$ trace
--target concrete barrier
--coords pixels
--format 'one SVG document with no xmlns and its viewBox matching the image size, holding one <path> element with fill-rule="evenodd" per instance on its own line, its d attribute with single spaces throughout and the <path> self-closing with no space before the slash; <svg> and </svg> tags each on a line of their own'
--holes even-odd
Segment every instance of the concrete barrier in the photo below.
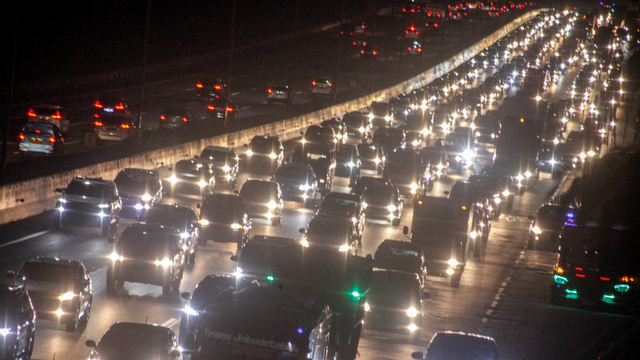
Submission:
<svg viewBox="0 0 640 360">
<path fill-rule="evenodd" d="M 309 126 L 343 113 L 362 109 L 370 105 L 372 101 L 388 99 L 401 93 L 422 87 L 459 66 L 542 11 L 534 10 L 516 19 L 482 40 L 417 76 L 385 89 L 380 90 L 360 98 L 317 111 L 292 118 L 236 132 L 190 142 L 184 144 L 139 154 L 124 158 L 96 164 L 86 167 L 12 184 L 0 186 L 0 224 L 16 221 L 51 209 L 54 205 L 57 197 L 55 192 L 56 188 L 66 187 L 72 178 L 78 175 L 108 179 L 113 179 L 121 169 L 126 167 L 152 169 L 165 165 L 174 164 L 180 160 L 198 155 L 205 146 L 237 147 L 247 143 L 256 135 L 265 135 L 278 136 L 284 141 L 300 136 L 299 132 Z"/>
</svg>

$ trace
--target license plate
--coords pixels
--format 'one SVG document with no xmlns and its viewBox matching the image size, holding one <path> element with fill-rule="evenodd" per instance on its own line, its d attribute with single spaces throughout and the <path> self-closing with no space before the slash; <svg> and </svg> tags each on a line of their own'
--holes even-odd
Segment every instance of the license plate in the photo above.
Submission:
<svg viewBox="0 0 640 360">
<path fill-rule="evenodd" d="M 105 107 L 104 110 L 104 112 L 112 113 L 116 111 L 115 110 L 114 108 L 109 108 Z"/>
<path fill-rule="evenodd" d="M 43 140 L 42 142 L 42 139 L 37 139 L 33 138 L 32 137 L 31 142 L 37 144 L 42 144 Z"/>
</svg>

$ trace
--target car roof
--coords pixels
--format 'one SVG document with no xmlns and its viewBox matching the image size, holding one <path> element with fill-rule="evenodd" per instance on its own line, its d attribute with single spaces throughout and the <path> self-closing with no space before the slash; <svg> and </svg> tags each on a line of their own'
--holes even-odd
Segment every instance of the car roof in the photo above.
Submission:
<svg viewBox="0 0 640 360">
<path fill-rule="evenodd" d="M 83 181 L 91 183 L 89 184 L 103 185 L 107 185 L 113 183 L 113 181 L 111 180 L 105 180 L 101 178 L 92 178 L 81 176 L 76 176 L 76 177 L 71 180 L 74 181 Z"/>
<path fill-rule="evenodd" d="M 154 209 L 171 210 L 182 213 L 184 213 L 190 210 L 193 210 L 193 208 L 189 206 L 180 205 L 176 204 L 169 204 L 157 203 L 150 207 L 150 209 Z"/>
<path fill-rule="evenodd" d="M 385 239 L 378 247 L 378 249 L 380 249 L 392 247 L 405 249 L 412 250 L 417 250 L 422 253 L 422 246 L 411 242 L 412 241 L 405 240 L 389 239 Z"/>
<path fill-rule="evenodd" d="M 121 172 L 136 172 L 145 173 L 149 175 L 158 175 L 158 172 L 154 170 L 150 170 L 135 168 L 125 168 L 120 171 Z"/>
<path fill-rule="evenodd" d="M 163 334 L 167 334 L 172 331 L 171 329 L 160 325 L 154 324 L 143 323 L 125 322 L 117 322 L 111 326 L 107 331 L 112 331 L 112 329 L 118 330 L 119 329 L 125 329 L 142 331 L 143 330 L 147 332 L 151 331 Z"/>
<path fill-rule="evenodd" d="M 28 259 L 25 263 L 36 263 L 56 265 L 67 267 L 75 267 L 81 264 L 81 262 L 77 260 L 65 259 L 61 259 L 57 257 L 36 256 Z"/>
<path fill-rule="evenodd" d="M 242 202 L 244 201 L 242 197 L 239 196 L 241 195 L 235 194 L 218 193 L 214 193 L 212 194 L 208 194 L 203 200 L 203 202 L 212 201 L 220 202 L 231 201 L 235 201 Z"/>
<path fill-rule="evenodd" d="M 212 151 L 218 151 L 223 152 L 232 153 L 236 152 L 233 149 L 219 146 L 208 146 L 204 148 L 203 151 L 207 150 Z"/>
<path fill-rule="evenodd" d="M 282 168 L 292 168 L 305 170 L 312 169 L 311 165 L 304 163 L 286 163 L 279 167 Z"/>
<path fill-rule="evenodd" d="M 179 235 L 179 231 L 177 229 L 169 227 L 165 227 L 160 225 L 154 224 L 139 223 L 135 223 L 127 226 L 126 230 L 140 232 L 149 231 L 153 231 L 168 235 Z"/>
<path fill-rule="evenodd" d="M 346 200 L 350 200 L 358 202 L 362 202 L 362 198 L 360 196 L 353 194 L 337 192 L 331 192 L 325 196 L 325 200 L 329 198 L 336 199 Z"/>
<path fill-rule="evenodd" d="M 262 235 L 254 235 L 247 241 L 246 245 L 252 244 L 256 244 L 274 246 L 285 246 L 290 244 L 294 244 L 298 242 L 296 239 L 291 238 L 274 236 Z"/>
</svg>

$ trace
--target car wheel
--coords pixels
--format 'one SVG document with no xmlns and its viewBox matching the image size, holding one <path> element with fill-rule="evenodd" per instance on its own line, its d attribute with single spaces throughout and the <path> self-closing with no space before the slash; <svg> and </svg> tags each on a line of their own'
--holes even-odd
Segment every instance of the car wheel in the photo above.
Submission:
<svg viewBox="0 0 640 360">
<path fill-rule="evenodd" d="M 171 292 L 172 284 L 170 279 L 166 279 L 163 285 L 162 286 L 162 294 L 165 296 L 170 296 L 171 294 Z"/>
<path fill-rule="evenodd" d="M 88 324 L 90 316 L 92 303 L 92 298 L 91 298 L 88 303 L 87 307 L 85 310 L 83 315 L 80 320 L 80 327 L 85 329 Z"/>
</svg>

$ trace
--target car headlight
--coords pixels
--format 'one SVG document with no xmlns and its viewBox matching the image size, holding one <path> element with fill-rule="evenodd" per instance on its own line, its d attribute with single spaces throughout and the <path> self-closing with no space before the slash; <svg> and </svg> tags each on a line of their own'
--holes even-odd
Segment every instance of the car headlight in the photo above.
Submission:
<svg viewBox="0 0 640 360">
<path fill-rule="evenodd" d="M 471 231 L 469 235 L 471 239 L 475 239 L 477 236 L 478 235 L 476 231 Z"/>
<path fill-rule="evenodd" d="M 502 193 L 503 196 L 508 197 L 510 194 L 509 190 L 504 190 Z"/>
<path fill-rule="evenodd" d="M 11 329 L 9 328 L 0 328 L 0 336 L 6 337 L 11 331 Z"/>
<path fill-rule="evenodd" d="M 349 245 L 345 244 L 345 245 L 340 246 L 339 251 L 341 252 L 345 252 L 349 251 L 351 247 Z"/>
<path fill-rule="evenodd" d="M 362 206 L 365 210 L 367 208 L 368 204 L 366 202 L 362 202 Z"/>
<path fill-rule="evenodd" d="M 365 128 L 364 127 L 360 127 L 359 130 L 360 133 L 364 133 L 365 132 Z"/>
<path fill-rule="evenodd" d="M 452 268 L 457 266 L 458 265 L 458 261 L 455 259 L 452 259 L 448 260 L 448 263 L 451 268 L 452 266 Z"/>
<path fill-rule="evenodd" d="M 515 178 L 519 181 L 522 181 L 524 178 L 525 177 L 521 174 L 520 174 Z"/>
<path fill-rule="evenodd" d="M 409 307 L 406 312 L 407 316 L 411 318 L 415 318 L 416 317 L 418 312 L 417 311 L 414 307 Z"/>
<path fill-rule="evenodd" d="M 299 190 L 304 191 L 306 191 L 310 189 L 310 186 L 306 184 L 303 184 L 299 186 Z"/>
<path fill-rule="evenodd" d="M 380 159 L 376 157 L 374 160 L 375 165 L 376 164 L 379 164 L 381 160 Z"/>
<path fill-rule="evenodd" d="M 369 306 L 368 302 L 365 302 L 364 305 L 364 311 L 367 312 L 371 311 L 370 304 Z"/>
<path fill-rule="evenodd" d="M 368 115 L 369 119 L 373 119 L 374 117 L 375 116 L 371 113 L 369 114 Z"/>
<path fill-rule="evenodd" d="M 337 139 L 341 140 L 343 136 L 342 134 L 337 134 L 336 137 Z"/>
<path fill-rule="evenodd" d="M 461 156 L 455 156 L 455 161 L 459 161 L 458 162 L 462 160 Z"/>
<path fill-rule="evenodd" d="M 198 223 L 204 226 L 208 226 L 210 222 L 209 221 L 205 219 L 200 219 L 202 220 L 198 220 Z"/>
<path fill-rule="evenodd" d="M 308 248 L 309 246 L 309 244 L 307 240 L 303 238 L 303 239 L 300 240 L 300 242 L 301 246 L 306 247 Z"/>
<path fill-rule="evenodd" d="M 443 170 L 444 169 L 444 165 L 443 164 L 439 164 L 435 167 L 439 170 Z"/>
<path fill-rule="evenodd" d="M 531 172 L 527 171 L 528 172 L 524 172 L 526 173 L 524 174 L 526 178 L 528 178 L 532 176 Z"/>
<path fill-rule="evenodd" d="M 268 208 L 271 210 L 275 209 L 277 206 L 277 204 L 273 201 L 272 201 L 268 203 Z"/>
<path fill-rule="evenodd" d="M 246 155 L 248 156 L 252 156 L 253 155 L 253 151 L 249 149 L 249 150 L 246 151 Z"/>
<path fill-rule="evenodd" d="M 231 229 L 235 230 L 239 230 L 243 228 L 242 224 L 234 223 L 230 225 Z"/>
<path fill-rule="evenodd" d="M 415 140 L 413 141 L 412 142 L 413 147 L 414 146 L 418 146 L 419 145 L 419 141 Z"/>
<path fill-rule="evenodd" d="M 325 179 L 319 179 L 320 184 L 321 183 L 325 183 Z"/>
<path fill-rule="evenodd" d="M 120 255 L 115 252 L 114 252 L 109 255 L 109 258 L 114 261 L 118 260 L 122 261 L 124 260 L 123 256 Z"/>
<path fill-rule="evenodd" d="M 410 186 L 410 189 L 414 191 L 416 191 L 418 189 L 418 185 L 416 183 L 412 183 Z"/>
<path fill-rule="evenodd" d="M 152 198 L 149 194 L 145 194 L 142 196 L 142 200 L 146 202 L 151 200 Z"/>
<path fill-rule="evenodd" d="M 171 266 L 172 265 L 172 261 L 168 259 L 164 259 L 162 260 L 156 260 L 155 263 L 156 266 L 161 266 L 165 268 L 167 268 Z"/>
<path fill-rule="evenodd" d="M 272 153 L 268 156 L 272 159 L 276 159 L 277 157 L 278 156 L 274 153 Z"/>
<path fill-rule="evenodd" d="M 353 167 L 356 165 L 352 162 L 348 162 L 347 165 L 349 167 Z"/>
<path fill-rule="evenodd" d="M 500 197 L 494 197 L 493 200 L 496 204 L 500 204 L 501 202 L 501 201 Z"/>
<path fill-rule="evenodd" d="M 391 205 L 387 206 L 387 209 L 391 212 L 398 210 L 396 209 L 398 208 L 394 205 Z"/>
<path fill-rule="evenodd" d="M 195 310 L 193 309 L 187 304 L 184 309 L 183 311 L 188 315 L 193 316 L 199 316 L 199 313 Z"/>
<path fill-rule="evenodd" d="M 104 209 L 104 208 L 108 208 L 111 206 L 108 204 L 99 204 L 98 207 Z"/>
<path fill-rule="evenodd" d="M 178 181 L 177 177 L 174 175 L 172 175 L 169 179 L 170 182 L 175 185 Z"/>
<path fill-rule="evenodd" d="M 228 172 L 232 169 L 227 165 L 224 165 L 226 166 L 222 166 L 224 167 L 222 168 L 224 172 Z"/>
<path fill-rule="evenodd" d="M 198 184 L 200 187 L 203 187 L 207 185 L 207 182 L 203 181 L 205 180 L 200 180 Z"/>
<path fill-rule="evenodd" d="M 532 230 L 535 234 L 540 235 L 542 233 L 541 229 L 537 226 L 533 226 L 532 229 Z"/>
<path fill-rule="evenodd" d="M 391 119 L 391 117 L 390 116 L 386 116 L 384 117 L 385 121 L 390 121 Z"/>
<path fill-rule="evenodd" d="M 62 294 L 64 295 L 59 296 L 59 300 L 62 301 L 67 301 L 72 300 L 75 296 L 75 295 L 72 291 Z"/>
</svg>

